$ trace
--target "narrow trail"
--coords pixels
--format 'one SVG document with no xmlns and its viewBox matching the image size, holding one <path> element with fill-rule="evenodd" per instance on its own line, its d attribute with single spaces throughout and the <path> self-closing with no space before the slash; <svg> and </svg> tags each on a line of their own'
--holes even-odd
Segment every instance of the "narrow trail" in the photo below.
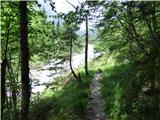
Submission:
<svg viewBox="0 0 160 120">
<path fill-rule="evenodd" d="M 102 75 L 102 73 L 96 73 L 90 85 L 91 94 L 90 97 L 91 101 L 90 99 L 89 105 L 87 117 L 87 120 L 107 120 L 106 117 L 104 109 L 104 103 L 101 97 L 100 89 L 100 85 L 99 81 Z"/>
</svg>

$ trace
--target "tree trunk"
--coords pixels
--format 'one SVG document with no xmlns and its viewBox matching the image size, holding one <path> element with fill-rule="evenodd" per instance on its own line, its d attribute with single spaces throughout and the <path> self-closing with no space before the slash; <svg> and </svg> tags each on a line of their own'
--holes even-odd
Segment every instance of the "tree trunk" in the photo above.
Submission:
<svg viewBox="0 0 160 120">
<path fill-rule="evenodd" d="M 6 93 L 6 87 L 5 89 L 6 80 L 5 75 L 6 77 L 6 72 L 7 60 L 8 59 L 4 58 L 1 64 L 1 101 L 2 99 L 1 104 L 2 104 L 1 111 L 3 116 L 3 111 L 5 107 Z"/>
<path fill-rule="evenodd" d="M 73 44 L 72 46 L 73 40 L 72 41 L 72 36 L 71 34 L 70 43 L 70 68 L 73 75 L 76 79 L 77 81 L 78 79 L 78 77 L 74 71 L 72 65 L 72 52 Z"/>
<path fill-rule="evenodd" d="M 89 75 L 88 70 L 88 18 L 86 14 L 86 39 L 85 52 L 85 72 L 87 76 Z"/>
<path fill-rule="evenodd" d="M 11 61 L 11 53 L 9 54 L 10 56 L 10 60 L 8 60 L 8 65 L 7 63 L 8 68 L 8 72 L 11 77 L 12 75 L 12 78 L 10 82 L 11 84 L 10 85 L 11 97 L 12 95 L 11 100 L 12 98 L 11 103 L 12 106 L 11 107 L 13 110 L 13 115 L 11 115 L 15 118 L 13 119 L 17 119 L 18 118 L 17 109 L 17 87 L 15 87 L 17 83 L 16 84 L 16 80 L 11 64 L 12 64 Z"/>
<path fill-rule="evenodd" d="M 10 18 L 7 25 L 6 43 L 4 53 L 4 57 L 1 64 L 1 97 L 2 103 L 1 101 L 2 105 L 1 109 L 2 113 L 3 116 L 3 110 L 5 109 L 5 105 L 7 97 L 6 92 L 6 86 L 5 88 L 6 82 L 6 77 L 5 79 L 6 75 L 7 62 L 7 58 L 8 46 L 9 41 L 10 27 Z"/>
<path fill-rule="evenodd" d="M 20 1 L 20 41 L 21 57 L 21 79 L 22 89 L 22 93 L 21 110 L 21 118 L 19 119 L 24 120 L 28 120 L 29 108 L 30 100 L 30 96 L 31 92 L 30 91 L 30 87 L 29 70 L 29 53 L 28 44 L 27 27 L 28 23 L 27 16 L 27 1 Z"/>
</svg>

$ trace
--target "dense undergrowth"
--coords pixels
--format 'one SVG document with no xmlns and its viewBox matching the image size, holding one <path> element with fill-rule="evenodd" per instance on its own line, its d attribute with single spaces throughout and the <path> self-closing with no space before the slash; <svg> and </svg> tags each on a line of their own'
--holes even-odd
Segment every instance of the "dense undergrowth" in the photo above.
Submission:
<svg viewBox="0 0 160 120">
<path fill-rule="evenodd" d="M 160 101 L 159 89 L 160 85 L 159 80 L 159 63 L 157 63 L 157 65 L 155 79 L 149 73 L 154 70 L 149 61 L 145 64 L 140 64 L 128 62 L 124 63 L 118 63 L 111 61 L 112 65 L 106 64 L 102 64 L 104 68 L 103 71 L 104 75 L 102 80 L 101 81 L 101 90 L 103 98 L 106 104 L 105 103 L 106 112 L 108 116 L 109 119 L 114 120 L 159 120 L 160 118 L 160 105 L 159 101 Z M 152 89 L 151 87 L 151 81 L 152 83 L 154 79 L 155 83 Z M 103 59 L 102 63 L 105 63 Z"/>
</svg>

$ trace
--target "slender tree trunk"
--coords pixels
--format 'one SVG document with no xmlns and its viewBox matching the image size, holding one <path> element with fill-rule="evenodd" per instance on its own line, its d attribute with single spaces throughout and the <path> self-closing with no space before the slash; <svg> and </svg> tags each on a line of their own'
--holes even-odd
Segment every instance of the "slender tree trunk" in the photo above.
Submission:
<svg viewBox="0 0 160 120">
<path fill-rule="evenodd" d="M 13 111 L 13 115 L 12 115 L 14 119 L 17 119 L 18 118 L 17 109 L 17 88 L 15 87 L 16 83 L 16 79 L 11 65 L 12 64 L 11 61 L 11 53 L 9 54 L 10 56 L 10 60 L 9 60 L 7 65 L 8 67 L 8 71 L 10 76 L 12 76 L 12 78 L 10 82 L 11 82 L 10 86 L 11 94 L 12 97 L 10 98 L 12 99 L 11 102 L 12 107 Z"/>
<path fill-rule="evenodd" d="M 85 72 L 87 76 L 89 75 L 88 70 L 88 18 L 86 14 L 86 39 L 85 52 Z"/>
<path fill-rule="evenodd" d="M 6 72 L 7 60 L 8 59 L 4 58 L 1 64 L 1 105 L 2 103 L 1 110 L 3 116 L 3 112 L 5 107 L 6 93 L 6 87 L 5 89 L 6 80 L 5 75 L 6 77 Z"/>
<path fill-rule="evenodd" d="M 4 57 L 1 64 L 1 96 L 2 104 L 1 111 L 3 116 L 3 111 L 5 108 L 6 101 L 7 97 L 6 92 L 6 86 L 5 88 L 6 82 L 6 77 L 5 79 L 6 75 L 7 62 L 7 58 L 8 46 L 9 41 L 10 27 L 10 17 L 7 25 L 6 43 L 5 48 Z"/>
<path fill-rule="evenodd" d="M 21 113 L 21 120 L 28 120 L 29 109 L 30 99 L 30 94 L 31 94 L 30 90 L 30 86 L 29 71 L 29 53 L 28 44 L 27 27 L 28 23 L 27 16 L 27 1 L 20 1 L 20 41 L 21 57 L 21 78 L 22 90 Z"/>
<path fill-rule="evenodd" d="M 72 46 L 73 43 L 72 36 L 71 34 L 70 43 L 70 68 L 72 73 L 74 77 L 78 80 L 78 77 L 74 71 L 72 65 L 72 52 L 73 44 Z"/>
</svg>

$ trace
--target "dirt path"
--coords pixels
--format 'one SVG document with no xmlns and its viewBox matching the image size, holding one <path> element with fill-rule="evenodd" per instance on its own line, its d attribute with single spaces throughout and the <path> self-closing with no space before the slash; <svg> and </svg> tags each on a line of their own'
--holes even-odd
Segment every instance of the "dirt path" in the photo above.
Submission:
<svg viewBox="0 0 160 120">
<path fill-rule="evenodd" d="M 90 85 L 91 92 L 90 99 L 91 99 L 89 105 L 87 117 L 87 120 L 107 120 L 106 117 L 104 110 L 104 103 L 101 97 L 100 89 L 100 85 L 99 81 L 102 75 L 102 73 L 96 73 L 93 79 L 91 84 Z"/>
</svg>

